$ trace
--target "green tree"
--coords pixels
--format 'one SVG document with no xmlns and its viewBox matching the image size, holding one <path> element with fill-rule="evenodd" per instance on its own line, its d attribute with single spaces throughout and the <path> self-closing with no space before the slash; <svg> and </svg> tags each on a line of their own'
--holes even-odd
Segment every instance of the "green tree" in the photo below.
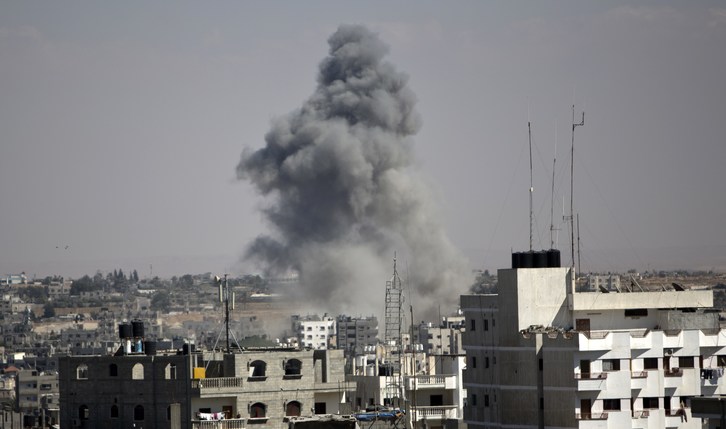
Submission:
<svg viewBox="0 0 726 429">
<path fill-rule="evenodd" d="M 50 303 L 46 303 L 44 307 L 44 311 L 43 316 L 45 318 L 51 318 L 56 316 L 54 315 L 56 315 L 54 306 Z"/>
<path fill-rule="evenodd" d="M 168 291 L 158 291 L 152 296 L 151 303 L 151 309 L 167 312 L 171 309 L 171 297 Z"/>
</svg>

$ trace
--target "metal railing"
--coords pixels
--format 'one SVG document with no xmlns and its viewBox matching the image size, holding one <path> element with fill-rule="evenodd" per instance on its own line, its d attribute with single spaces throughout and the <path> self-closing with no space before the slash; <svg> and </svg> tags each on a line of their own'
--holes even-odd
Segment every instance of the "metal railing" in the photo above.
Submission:
<svg viewBox="0 0 726 429">
<path fill-rule="evenodd" d="M 633 411 L 632 417 L 635 418 L 645 418 L 649 417 L 649 410 L 640 410 L 638 411 Z"/>
<path fill-rule="evenodd" d="M 608 416 L 608 413 L 604 413 L 600 412 L 602 413 L 576 413 L 576 420 L 607 420 Z"/>
<path fill-rule="evenodd" d="M 575 379 L 586 380 L 591 380 L 606 379 L 607 375 L 606 371 L 601 373 L 575 373 L 574 376 Z"/>
<path fill-rule="evenodd" d="M 413 407 L 411 411 L 416 421 L 424 419 L 430 420 L 433 419 L 459 419 L 457 405 L 449 405 L 447 406 L 419 406 Z"/>
</svg>

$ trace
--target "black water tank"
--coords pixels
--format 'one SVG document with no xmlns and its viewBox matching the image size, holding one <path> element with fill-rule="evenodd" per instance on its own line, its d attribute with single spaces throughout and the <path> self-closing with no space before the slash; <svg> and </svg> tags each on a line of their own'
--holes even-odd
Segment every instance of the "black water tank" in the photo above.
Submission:
<svg viewBox="0 0 726 429">
<path fill-rule="evenodd" d="M 157 347 L 157 342 L 155 341 L 144 341 L 144 351 L 146 355 L 150 355 L 151 356 L 156 355 Z"/>
<path fill-rule="evenodd" d="M 547 251 L 547 266 L 552 268 L 556 268 L 561 267 L 560 255 L 560 251 L 556 249 L 551 249 Z"/>
<path fill-rule="evenodd" d="M 511 254 L 512 260 L 512 269 L 516 269 L 519 268 L 520 264 L 520 252 L 514 252 Z"/>
<path fill-rule="evenodd" d="M 132 325 L 128 323 L 121 323 L 118 325 L 119 329 L 119 338 L 122 339 L 130 338 L 133 336 L 133 332 Z"/>
<path fill-rule="evenodd" d="M 133 320 L 132 323 L 133 336 L 139 338 L 144 337 L 144 325 L 143 321 L 137 320 Z"/>
<path fill-rule="evenodd" d="M 533 260 L 534 262 L 533 267 L 536 268 L 546 268 L 547 266 L 547 253 L 544 251 L 536 251 L 538 252 L 533 252 Z"/>
<path fill-rule="evenodd" d="M 534 264 L 533 252 L 522 252 L 520 255 L 520 264 L 519 268 L 533 268 Z"/>
<path fill-rule="evenodd" d="M 190 353 L 190 345 L 186 343 L 184 343 L 182 349 L 182 354 L 185 355 L 189 355 Z"/>
</svg>

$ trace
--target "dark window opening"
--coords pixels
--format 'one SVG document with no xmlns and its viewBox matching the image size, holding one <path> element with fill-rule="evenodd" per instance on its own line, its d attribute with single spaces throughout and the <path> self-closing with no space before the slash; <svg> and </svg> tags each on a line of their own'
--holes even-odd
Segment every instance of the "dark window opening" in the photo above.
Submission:
<svg viewBox="0 0 726 429">
<path fill-rule="evenodd" d="M 84 420 L 88 420 L 89 418 L 90 412 L 88 406 L 84 405 L 80 405 L 78 412 L 78 415 L 79 419 Z"/>
<path fill-rule="evenodd" d="M 487 407 L 489 406 L 489 396 L 490 395 L 486 394 L 484 396 L 484 406 Z"/>
<path fill-rule="evenodd" d="M 250 408 L 250 418 L 264 418 L 266 415 L 266 408 L 264 404 L 260 403 L 254 403 Z"/>
<path fill-rule="evenodd" d="M 645 397 L 647 398 L 643 398 L 643 409 L 658 409 L 659 407 L 659 398 L 655 397 Z"/>
<path fill-rule="evenodd" d="M 118 418 L 119 416 L 119 411 L 118 406 L 114 404 L 114 405 L 111 406 L 110 415 L 111 418 Z"/>
<path fill-rule="evenodd" d="M 621 400 L 619 399 L 604 399 L 603 402 L 603 410 L 608 411 L 617 411 L 621 410 Z"/>
<path fill-rule="evenodd" d="M 118 375 L 118 368 L 116 364 L 110 364 L 109 369 L 109 376 L 112 377 L 117 377 Z"/>
<path fill-rule="evenodd" d="M 266 364 L 264 361 L 256 360 L 258 361 L 253 361 L 250 365 L 250 376 L 253 377 L 265 377 L 266 375 Z"/>
<path fill-rule="evenodd" d="M 695 357 L 688 356 L 690 357 L 679 357 L 678 360 L 678 364 L 680 368 L 694 368 L 695 366 Z"/>
<path fill-rule="evenodd" d="M 137 405 L 134 409 L 134 420 L 137 421 L 143 421 L 144 419 L 144 407 L 141 405 Z"/>
<path fill-rule="evenodd" d="M 285 376 L 301 376 L 302 362 L 297 359 L 291 359 L 286 361 L 284 371 L 285 369 Z"/>
<path fill-rule="evenodd" d="M 324 402 L 316 402 L 314 405 L 314 413 L 317 414 L 326 414 L 326 403 Z"/>
<path fill-rule="evenodd" d="M 625 309 L 624 312 L 625 317 L 646 317 L 648 314 L 648 310 L 646 309 Z"/>
<path fill-rule="evenodd" d="M 486 319 L 485 318 L 483 322 L 484 324 L 484 331 L 488 331 L 488 320 Z"/>
<path fill-rule="evenodd" d="M 471 319 L 470 321 L 470 325 L 471 331 L 475 331 L 476 327 L 475 319 Z"/>
<path fill-rule="evenodd" d="M 607 372 L 610 371 L 619 371 L 620 369 L 620 360 L 618 359 L 607 359 L 602 361 L 602 365 L 603 371 Z"/>
<path fill-rule="evenodd" d="M 300 416 L 301 414 L 301 406 L 300 402 L 294 401 L 292 401 L 288 403 L 287 402 L 285 415 L 288 416 Z"/>
<path fill-rule="evenodd" d="M 434 394 L 436 395 L 430 395 L 430 406 L 442 406 L 444 405 L 443 400 L 443 395 L 439 394 Z"/>
<path fill-rule="evenodd" d="M 649 370 L 657 370 L 658 368 L 658 358 L 644 358 L 644 369 Z"/>
</svg>

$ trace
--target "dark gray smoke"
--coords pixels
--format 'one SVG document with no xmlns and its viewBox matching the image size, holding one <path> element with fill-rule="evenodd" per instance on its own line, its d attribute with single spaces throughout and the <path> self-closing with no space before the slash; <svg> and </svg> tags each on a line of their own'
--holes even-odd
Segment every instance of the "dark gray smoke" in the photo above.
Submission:
<svg viewBox="0 0 726 429">
<path fill-rule="evenodd" d="M 268 270 L 279 272 L 295 270 L 300 274 L 303 296 L 328 305 L 327 310 L 364 314 L 382 311 L 385 282 L 391 278 L 394 250 L 398 250 L 399 274 L 412 287 L 414 306 L 456 302 L 459 290 L 468 284 L 462 277 L 464 263 L 442 229 L 428 190 L 410 168 L 413 161 L 411 136 L 419 130 L 420 120 L 414 108 L 416 97 L 407 86 L 407 77 L 383 59 L 389 49 L 377 36 L 362 26 L 343 25 L 329 38 L 330 54 L 320 63 L 317 89 L 300 109 L 274 121 L 265 139 L 266 147 L 253 152 L 245 149 L 237 169 L 238 178 L 249 180 L 272 203 L 263 211 L 273 231 L 273 236 L 259 236 L 248 248 L 247 256 L 262 262 Z"/>
</svg>

